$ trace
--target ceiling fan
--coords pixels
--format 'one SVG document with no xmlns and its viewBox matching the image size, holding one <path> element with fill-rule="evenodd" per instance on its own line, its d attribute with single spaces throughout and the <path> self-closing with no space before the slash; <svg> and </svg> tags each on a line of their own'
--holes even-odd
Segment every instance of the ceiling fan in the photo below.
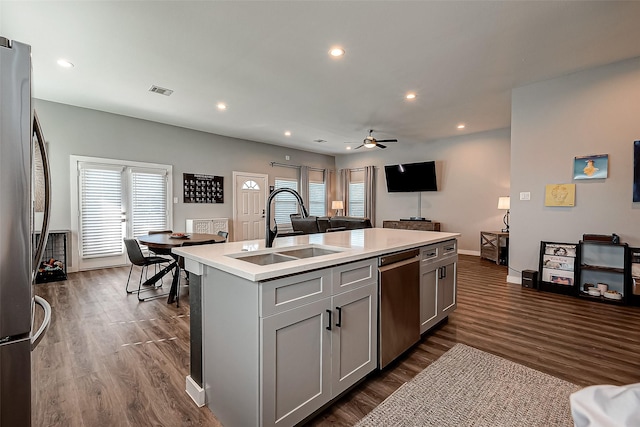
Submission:
<svg viewBox="0 0 640 427">
<path fill-rule="evenodd" d="M 390 142 L 398 142 L 398 139 L 389 139 L 379 140 L 373 137 L 372 132 L 373 134 L 373 129 L 370 129 L 369 134 L 363 141 L 362 145 L 360 145 L 354 149 L 358 149 L 363 147 L 368 148 L 372 148 L 377 147 L 383 149 L 387 148 L 386 145 L 380 144 L 383 142 L 389 143 Z"/>
</svg>

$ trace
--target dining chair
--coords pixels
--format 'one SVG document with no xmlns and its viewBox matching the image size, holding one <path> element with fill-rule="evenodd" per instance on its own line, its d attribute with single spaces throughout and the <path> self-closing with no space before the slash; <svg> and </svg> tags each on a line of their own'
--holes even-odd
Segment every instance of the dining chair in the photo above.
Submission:
<svg viewBox="0 0 640 427">
<path fill-rule="evenodd" d="M 224 237 L 225 241 L 221 243 L 225 243 L 227 241 L 228 235 L 229 233 L 225 231 L 218 231 L 217 234 L 218 235 L 222 237 Z"/>
<path fill-rule="evenodd" d="M 125 289 L 128 294 L 132 294 L 133 293 L 138 294 L 147 290 L 157 289 L 162 287 L 162 281 L 160 281 L 160 285 L 145 290 L 141 290 L 143 274 L 146 278 L 146 274 L 148 267 L 152 265 L 157 266 L 163 263 L 169 263 L 174 260 L 157 256 L 144 256 L 137 240 L 128 238 L 124 238 L 124 242 L 131 265 Z M 141 268 L 138 290 L 129 290 L 128 286 L 130 281 L 131 276 L 134 265 L 142 267 Z M 157 297 L 168 295 L 168 294 L 158 295 Z"/>
</svg>

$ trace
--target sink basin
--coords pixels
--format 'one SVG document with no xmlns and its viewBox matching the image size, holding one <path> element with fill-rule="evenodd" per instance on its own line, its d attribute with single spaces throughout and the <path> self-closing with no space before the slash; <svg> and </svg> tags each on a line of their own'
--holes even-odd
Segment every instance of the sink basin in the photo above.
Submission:
<svg viewBox="0 0 640 427">
<path fill-rule="evenodd" d="M 343 249 L 335 249 L 312 245 L 308 246 L 298 247 L 283 248 L 280 250 L 272 250 L 268 252 L 233 254 L 228 256 L 235 258 L 239 260 L 252 263 L 258 265 L 268 265 L 290 261 L 338 253 L 343 251 Z"/>
<path fill-rule="evenodd" d="M 304 248 L 282 251 L 277 252 L 283 255 L 291 256 L 297 258 L 306 258 L 327 255 L 337 253 L 341 251 L 317 247 L 307 247 L 309 248 Z"/>
<path fill-rule="evenodd" d="M 264 253 L 262 254 L 258 254 L 239 257 L 236 257 L 237 259 L 259 265 L 269 265 L 277 263 L 295 260 L 298 259 L 293 257 L 277 254 L 279 253 Z"/>
</svg>

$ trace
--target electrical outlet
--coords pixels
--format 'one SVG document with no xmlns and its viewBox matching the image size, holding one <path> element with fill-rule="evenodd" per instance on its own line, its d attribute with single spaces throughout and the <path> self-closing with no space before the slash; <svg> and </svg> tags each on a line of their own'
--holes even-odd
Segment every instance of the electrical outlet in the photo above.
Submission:
<svg viewBox="0 0 640 427">
<path fill-rule="evenodd" d="M 173 199 L 173 203 L 176 204 L 178 203 L 178 197 L 174 197 Z"/>
<path fill-rule="evenodd" d="M 526 201 L 530 200 L 530 196 L 531 196 L 530 192 L 520 192 L 520 200 L 522 201 Z"/>
<path fill-rule="evenodd" d="M 286 161 L 290 160 L 290 156 L 288 155 L 287 155 L 285 156 L 285 160 L 288 160 Z"/>
</svg>

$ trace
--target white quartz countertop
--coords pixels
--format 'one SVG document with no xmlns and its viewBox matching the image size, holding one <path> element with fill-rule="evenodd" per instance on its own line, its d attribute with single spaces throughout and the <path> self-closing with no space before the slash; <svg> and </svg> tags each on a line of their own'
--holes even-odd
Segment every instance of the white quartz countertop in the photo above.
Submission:
<svg viewBox="0 0 640 427">
<path fill-rule="evenodd" d="M 460 233 L 404 230 L 384 228 L 369 228 L 356 230 L 276 238 L 272 248 L 265 248 L 265 239 L 174 248 L 173 252 L 185 258 L 229 273 L 256 282 L 360 260 L 457 238 Z M 299 259 L 267 265 L 258 265 L 235 258 L 241 256 L 276 252 L 297 247 L 307 247 L 311 245 L 340 251 L 331 254 Z"/>
</svg>

